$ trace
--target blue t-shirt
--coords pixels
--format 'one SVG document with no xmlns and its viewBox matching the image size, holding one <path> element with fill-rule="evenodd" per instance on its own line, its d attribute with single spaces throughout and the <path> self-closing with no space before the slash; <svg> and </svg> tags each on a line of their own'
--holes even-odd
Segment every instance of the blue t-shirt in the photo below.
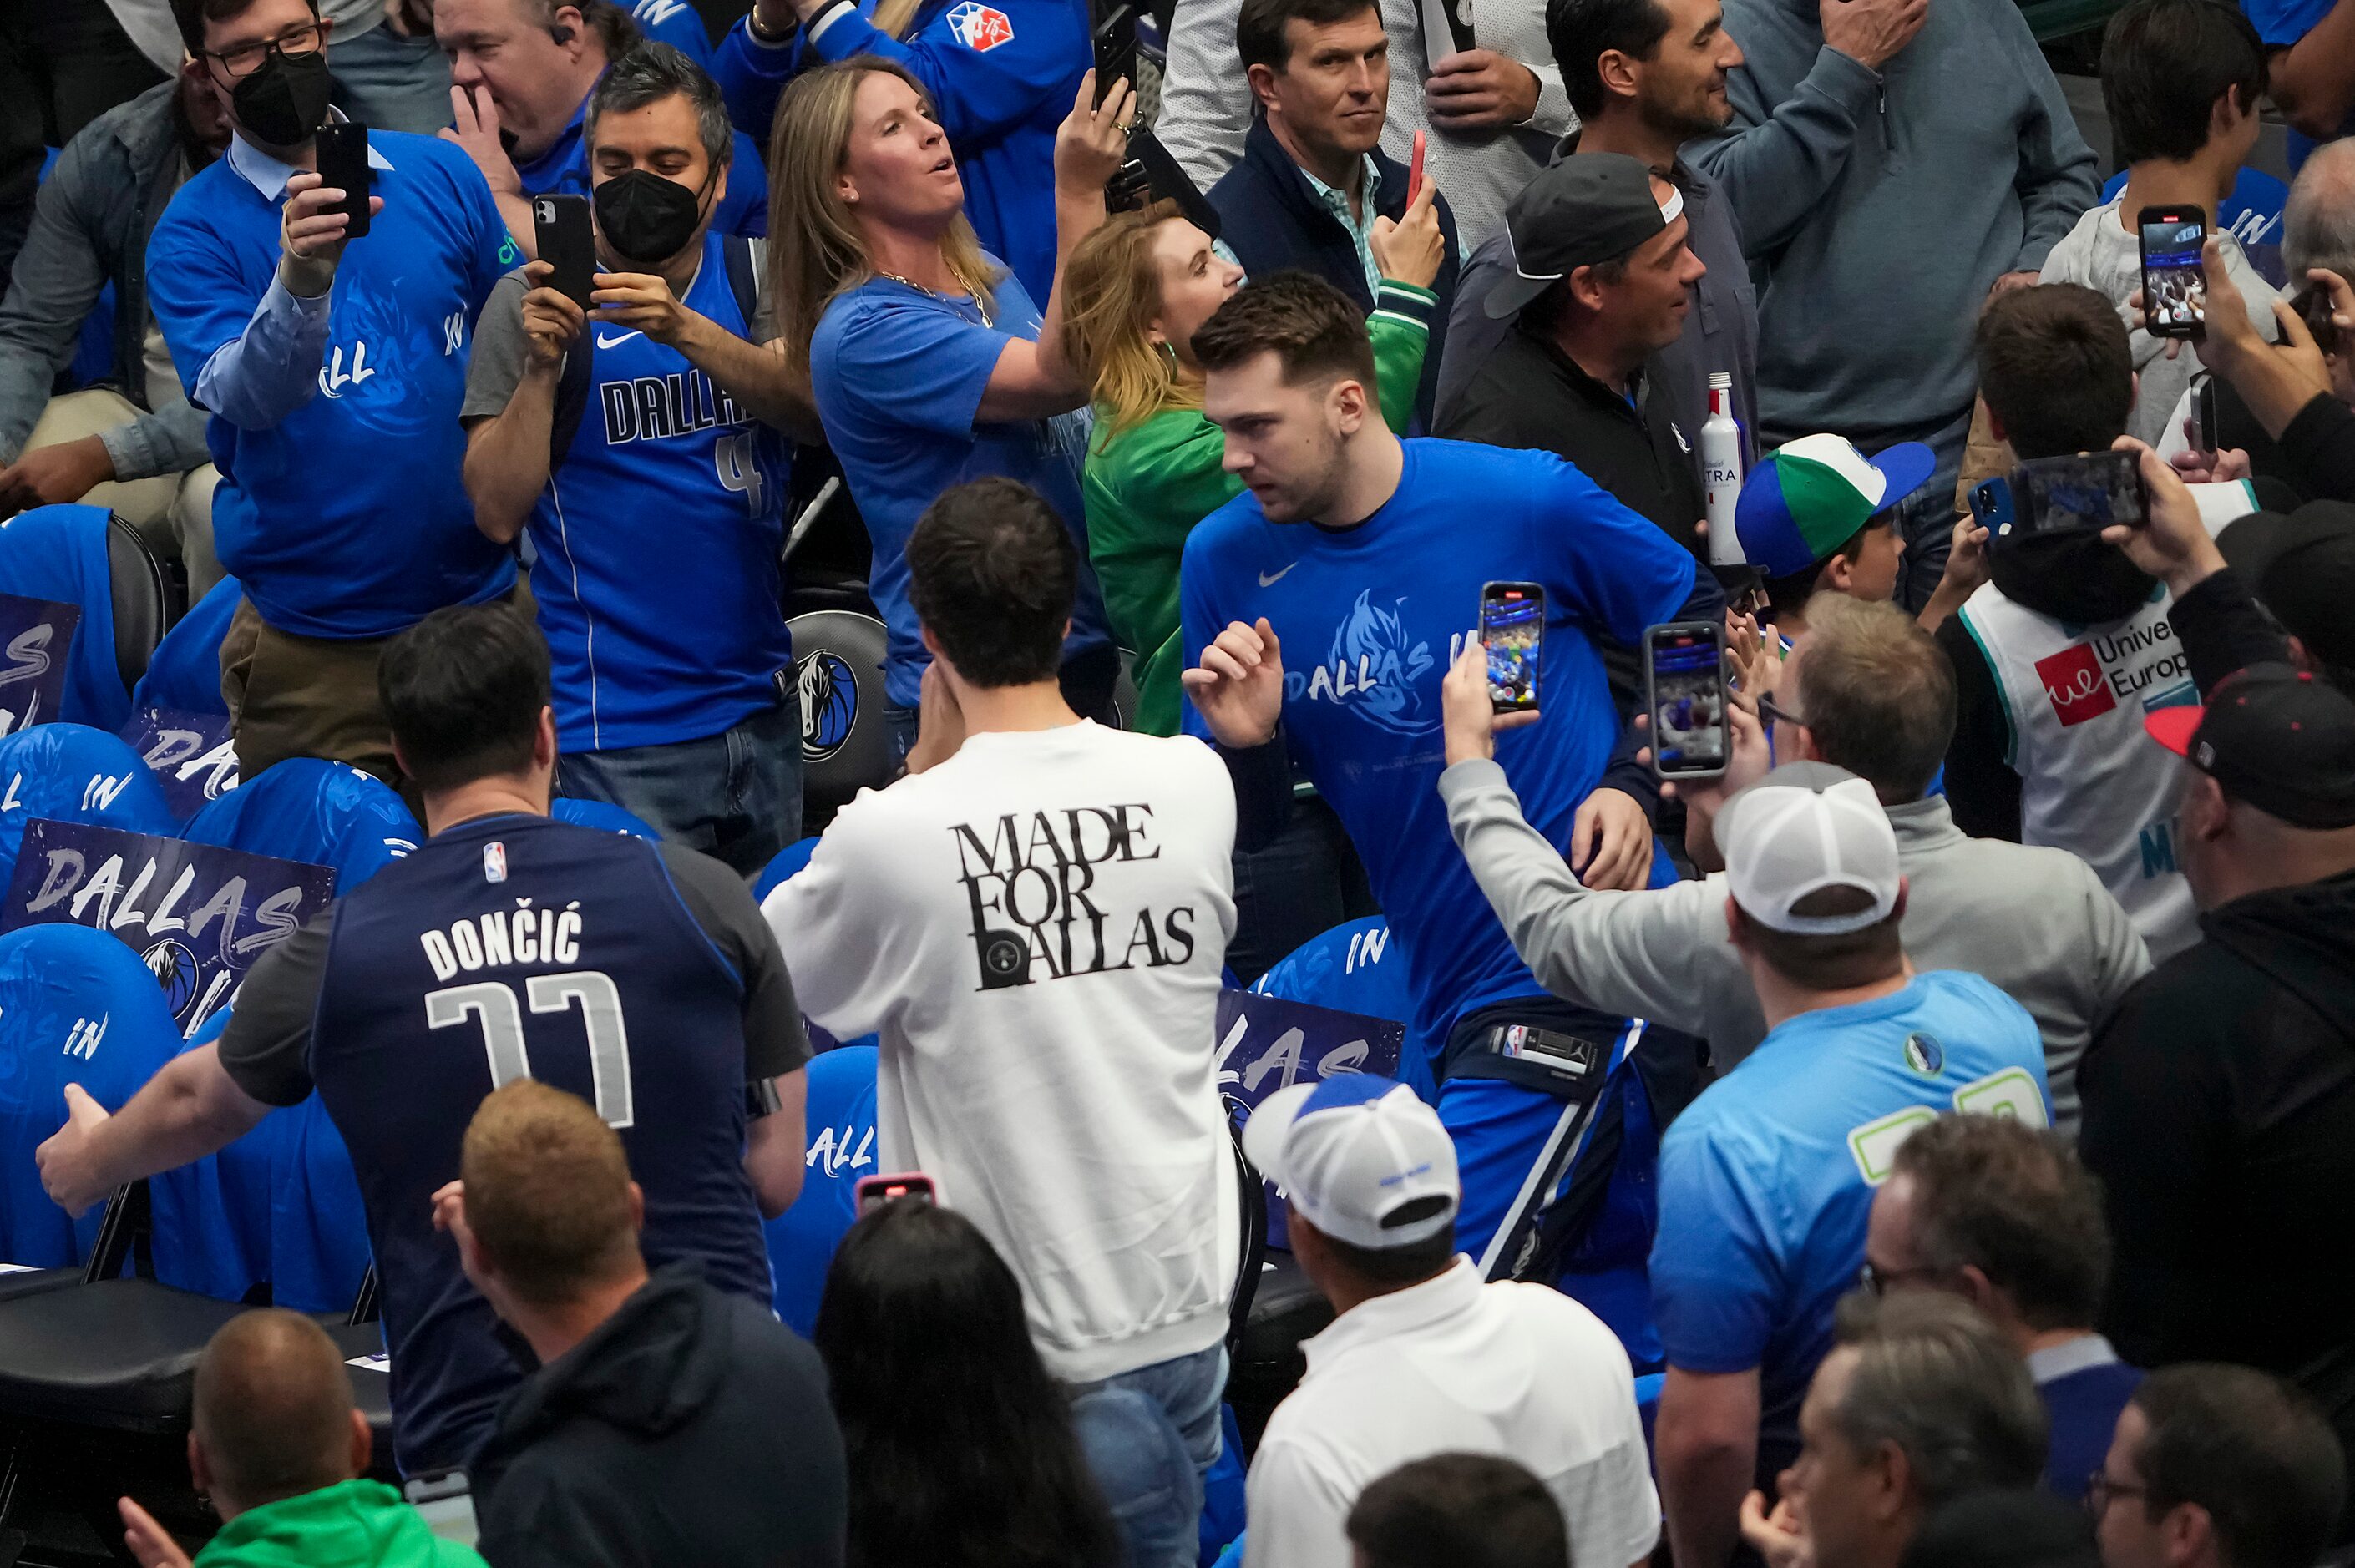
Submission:
<svg viewBox="0 0 2355 1568">
<path fill-rule="evenodd" d="M 2241 7 L 2268 48 L 2282 49 L 2295 45 L 2332 10 L 2335 0 L 2241 0 Z M 2292 127 L 2287 133 L 2288 165 L 2294 176 L 2315 147 L 2320 143 Z M 2355 130 L 2355 117 L 2351 117 L 2340 132 Z"/>
<path fill-rule="evenodd" d="M 711 217 L 710 232 L 762 238 L 767 235 L 767 175 L 759 146 L 741 130 L 734 132 L 730 167 L 726 171 L 727 189 Z M 522 188 L 530 195 L 562 194 L 590 196 L 592 179 L 582 132 L 587 96 L 563 129 L 539 157 L 516 165 Z"/>
<path fill-rule="evenodd" d="M 37 818 L 98 824 L 140 833 L 176 837 L 179 824 L 154 773 L 135 750 L 117 736 L 86 726 L 63 722 L 39 726 L 0 739 L 0 893 L 13 877 L 27 821 Z"/>
<path fill-rule="evenodd" d="M 880 1173 L 876 1153 L 877 1045 L 843 1045 L 814 1056 L 806 1067 L 805 1174 L 796 1202 L 765 1227 L 773 1280 L 773 1307 L 780 1319 L 798 1334 L 811 1336 L 832 1255 L 856 1217 L 855 1188 L 858 1180 Z"/>
<path fill-rule="evenodd" d="M 736 124 L 765 139 L 783 84 L 803 69 L 867 53 L 899 63 L 921 83 L 953 148 L 964 193 L 964 211 L 986 250 L 1007 260 L 1033 298 L 1045 298 L 1052 284 L 1056 240 L 1052 172 L 1054 138 L 1092 62 L 1087 8 L 1066 0 L 923 0 L 897 40 L 871 26 L 875 0 L 859 0 L 856 12 L 833 19 L 813 43 L 799 32 L 781 46 L 753 39 L 744 20 L 735 23 L 714 52 L 710 67 Z"/>
<path fill-rule="evenodd" d="M 1667 1129 L 1659 1163 L 1659 1224 L 1650 1260 L 1655 1319 L 1668 1365 L 1700 1374 L 1761 1372 L 1760 1474 L 1770 1474 L 1795 1453 L 1796 1412 L 1815 1368 L 1832 1345 L 1834 1305 L 1859 1278 L 1870 1199 L 1904 1136 L 1938 1115 L 1959 1110 L 2013 1116 L 2040 1127 L 2051 1120 L 2041 1037 L 2034 1021 L 2016 1001 L 1975 973 L 1923 972 L 1899 991 L 1867 1001 L 1805 1013 L 1775 1027 L 1735 1069 L 1705 1090 Z"/>
<path fill-rule="evenodd" d="M 649 840 L 659 840 L 660 834 L 634 814 L 621 807 L 605 801 L 585 799 L 557 797 L 551 800 L 549 815 L 557 821 Z"/>
<path fill-rule="evenodd" d="M 677 48 L 698 65 L 709 69 L 711 59 L 711 40 L 701 16 L 691 0 L 637 0 L 629 14 L 644 36 Z"/>
<path fill-rule="evenodd" d="M 1695 586 L 1692 556 L 1555 455 L 1433 440 L 1406 441 L 1401 482 L 1390 501 L 1353 529 L 1270 524 L 1249 491 L 1211 514 L 1187 539 L 1181 570 L 1181 622 L 1189 664 L 1228 623 L 1269 619 L 1281 642 L 1286 682 L 1282 720 L 1293 758 L 1343 821 L 1408 963 L 1415 1039 L 1444 1043 L 1455 1019 L 1481 1006 L 1546 994 L 1519 959 L 1452 838 L 1436 782 L 1444 766 L 1440 683 L 1476 617 L 1485 582 L 1535 580 L 1548 594 L 1540 681 L 1542 721 L 1497 736 L 1497 754 L 1533 827 L 1557 846 L 1568 846 L 1575 810 L 1600 780 L 1622 728 L 1588 630 L 1601 630 L 1633 646 L 1646 626 L 1672 619 Z M 1672 875 L 1656 845 L 1656 883 Z M 1185 720 L 1195 734 L 1206 733 L 1189 705 Z"/>
<path fill-rule="evenodd" d="M 110 730 L 119 729 L 131 715 L 131 703 L 116 658 L 112 608 L 112 571 L 107 552 L 108 511 L 104 508 L 73 503 L 35 507 L 0 523 L 0 592 L 80 607 L 82 614 L 65 654 L 67 670 L 59 713 L 48 716 Z"/>
<path fill-rule="evenodd" d="M 779 570 L 788 469 L 786 443 L 677 351 L 638 333 L 591 323 L 591 385 L 570 445 L 535 504 L 528 525 L 538 562 L 532 580 L 538 623 L 549 645 L 559 744 L 568 755 L 697 740 L 721 734 L 777 701 L 773 676 L 793 663 Z M 683 303 L 739 337 L 752 335 L 730 281 L 722 237 L 710 234 Z"/>
<path fill-rule="evenodd" d="M 219 650 L 243 591 L 234 577 L 220 580 L 165 634 L 133 693 L 132 702 L 133 712 L 152 706 L 191 713 L 226 715 L 229 709 L 221 690 Z"/>
<path fill-rule="evenodd" d="M 880 276 L 831 301 L 813 336 L 812 374 L 818 412 L 873 544 L 868 588 L 888 628 L 886 692 L 892 705 L 914 709 L 927 657 L 909 599 L 905 546 L 921 514 L 948 488 L 986 475 L 1006 475 L 1028 484 L 1043 496 L 1072 535 L 1079 555 L 1079 591 L 1065 655 L 1109 642 L 1105 616 L 1088 556 L 1079 470 L 1089 427 L 1080 412 L 1048 419 L 976 424 L 980 402 L 1009 336 L 1035 342 L 1041 324 L 1039 310 L 1018 280 L 1007 274 L 994 285 L 994 325 L 986 323 L 977 301 L 943 297 Z"/>
<path fill-rule="evenodd" d="M 0 1060 L 8 1065 L 0 1075 L 0 1261 L 37 1267 L 64 1267 L 85 1261 L 101 1223 L 102 1205 L 73 1221 L 42 1191 L 34 1150 L 65 1123 L 64 1086 L 77 1082 L 108 1110 L 117 1110 L 176 1052 L 179 1035 L 161 989 L 137 952 L 112 934 L 83 927 L 59 924 L 34 927 L 0 936 Z"/>
<path fill-rule="evenodd" d="M 335 868 L 336 895 L 347 894 L 390 863 L 412 853 L 426 835 L 398 794 L 378 779 L 345 763 L 312 758 L 292 758 L 274 765 L 202 807 L 181 835 L 191 842 Z"/>
<path fill-rule="evenodd" d="M 446 604 L 485 601 L 510 590 L 515 560 L 479 531 L 460 476 L 465 441 L 460 424 L 470 330 L 496 280 L 520 260 L 477 168 L 453 143 L 375 130 L 369 143 L 391 165 L 375 170 L 375 192 L 385 200 L 368 235 L 348 243 L 335 272 L 327 337 L 313 396 L 273 427 L 250 431 L 214 416 L 207 438 L 222 477 L 212 506 L 217 551 L 265 621 L 285 633 L 328 638 L 387 637 Z M 151 306 L 183 385 L 192 387 L 216 351 L 242 335 L 279 267 L 282 196 L 269 198 L 226 156 L 182 185 L 155 228 L 147 254 Z"/>
</svg>

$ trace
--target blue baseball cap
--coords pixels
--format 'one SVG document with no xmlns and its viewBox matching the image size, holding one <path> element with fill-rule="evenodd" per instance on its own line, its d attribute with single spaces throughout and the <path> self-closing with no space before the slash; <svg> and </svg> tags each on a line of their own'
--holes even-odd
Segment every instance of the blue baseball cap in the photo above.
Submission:
<svg viewBox="0 0 2355 1568">
<path fill-rule="evenodd" d="M 1797 439 L 1760 461 L 1744 481 L 1737 504 L 1735 525 L 1744 560 L 1770 577 L 1792 577 L 1828 559 L 1879 513 L 1903 501 L 1930 479 L 1937 465 L 1934 450 L 1921 442 L 1899 442 L 1867 461 L 1845 437 L 1817 433 Z"/>
</svg>

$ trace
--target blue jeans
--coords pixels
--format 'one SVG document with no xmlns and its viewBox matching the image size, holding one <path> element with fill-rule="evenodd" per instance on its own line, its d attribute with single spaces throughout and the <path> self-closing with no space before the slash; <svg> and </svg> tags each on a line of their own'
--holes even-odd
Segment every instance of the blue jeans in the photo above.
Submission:
<svg viewBox="0 0 2355 1568">
<path fill-rule="evenodd" d="M 1938 459 L 1932 478 L 1898 506 L 1896 523 L 1906 550 L 1895 599 L 1910 615 L 1918 613 L 1934 592 L 1949 554 L 1955 520 L 1955 495 L 1970 423 L 1971 410 L 1966 409 L 1959 419 L 1923 437 Z"/>
<path fill-rule="evenodd" d="M 1192 1568 L 1199 1555 L 1198 1522 L 1202 1508 L 1204 1477 L 1222 1454 L 1221 1404 L 1228 1376 L 1227 1348 L 1223 1344 L 1071 1388 L 1075 1420 L 1088 1460 L 1120 1521 L 1132 1568 Z M 1154 1451 L 1151 1436 L 1157 1425 L 1100 1397 L 1118 1391 L 1142 1395 L 1166 1418 L 1191 1467 L 1188 1475 Z"/>
<path fill-rule="evenodd" d="M 717 857 L 748 877 L 756 874 L 781 849 L 801 837 L 804 760 L 798 693 L 789 685 L 785 699 L 753 715 L 721 734 L 700 740 L 562 755 L 556 781 L 559 795 L 606 801 L 634 813 L 665 838 Z"/>
<path fill-rule="evenodd" d="M 428 135 L 451 123 L 450 75 L 446 60 L 431 36 L 406 39 L 381 23 L 360 35 L 331 43 L 328 58 L 335 87 L 333 101 L 350 118 L 373 128 Z"/>
</svg>

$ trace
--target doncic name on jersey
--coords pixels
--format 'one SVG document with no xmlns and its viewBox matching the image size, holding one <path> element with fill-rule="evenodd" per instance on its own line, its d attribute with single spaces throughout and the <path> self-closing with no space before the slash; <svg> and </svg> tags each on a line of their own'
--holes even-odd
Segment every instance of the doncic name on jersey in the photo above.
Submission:
<svg viewBox="0 0 2355 1568">
<path fill-rule="evenodd" d="M 951 826 L 970 911 L 979 990 L 1007 989 L 1045 980 L 1185 963 L 1193 956 L 1198 912 L 1188 903 L 1158 912 L 1119 897 L 1122 864 L 1158 860 L 1160 850 L 1151 840 L 1153 808 L 1141 802 L 1007 814 L 985 821 Z"/>
</svg>

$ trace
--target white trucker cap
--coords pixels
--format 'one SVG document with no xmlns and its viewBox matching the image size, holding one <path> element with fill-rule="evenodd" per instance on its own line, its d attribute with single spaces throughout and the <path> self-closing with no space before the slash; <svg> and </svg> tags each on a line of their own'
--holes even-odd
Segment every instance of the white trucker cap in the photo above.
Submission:
<svg viewBox="0 0 2355 1568">
<path fill-rule="evenodd" d="M 1870 784 L 1833 765 L 1803 760 L 1780 766 L 1729 800 L 1715 820 L 1715 834 L 1724 856 L 1731 894 L 1745 915 L 1770 928 L 1793 934 L 1830 935 L 1859 930 L 1886 919 L 1897 905 L 1902 880 L 1893 830 Z M 1810 895 L 1829 887 L 1853 887 L 1870 895 L 1870 904 L 1855 912 L 1838 915 L 1799 915 L 1792 909 Z"/>
<path fill-rule="evenodd" d="M 1379 1251 L 1426 1241 L 1451 1223 L 1461 1202 L 1457 1161 L 1453 1140 L 1435 1113 L 1404 1085 L 1370 1074 L 1342 1074 L 1316 1083 L 1294 1084 L 1272 1094 L 1250 1118 L 1241 1135 L 1245 1154 L 1259 1171 L 1283 1189 L 1295 1210 L 1318 1231 L 1344 1244 Z M 1441 1204 L 1401 1221 L 1400 1212 L 1434 1195 L 1445 1201 Z"/>
</svg>

